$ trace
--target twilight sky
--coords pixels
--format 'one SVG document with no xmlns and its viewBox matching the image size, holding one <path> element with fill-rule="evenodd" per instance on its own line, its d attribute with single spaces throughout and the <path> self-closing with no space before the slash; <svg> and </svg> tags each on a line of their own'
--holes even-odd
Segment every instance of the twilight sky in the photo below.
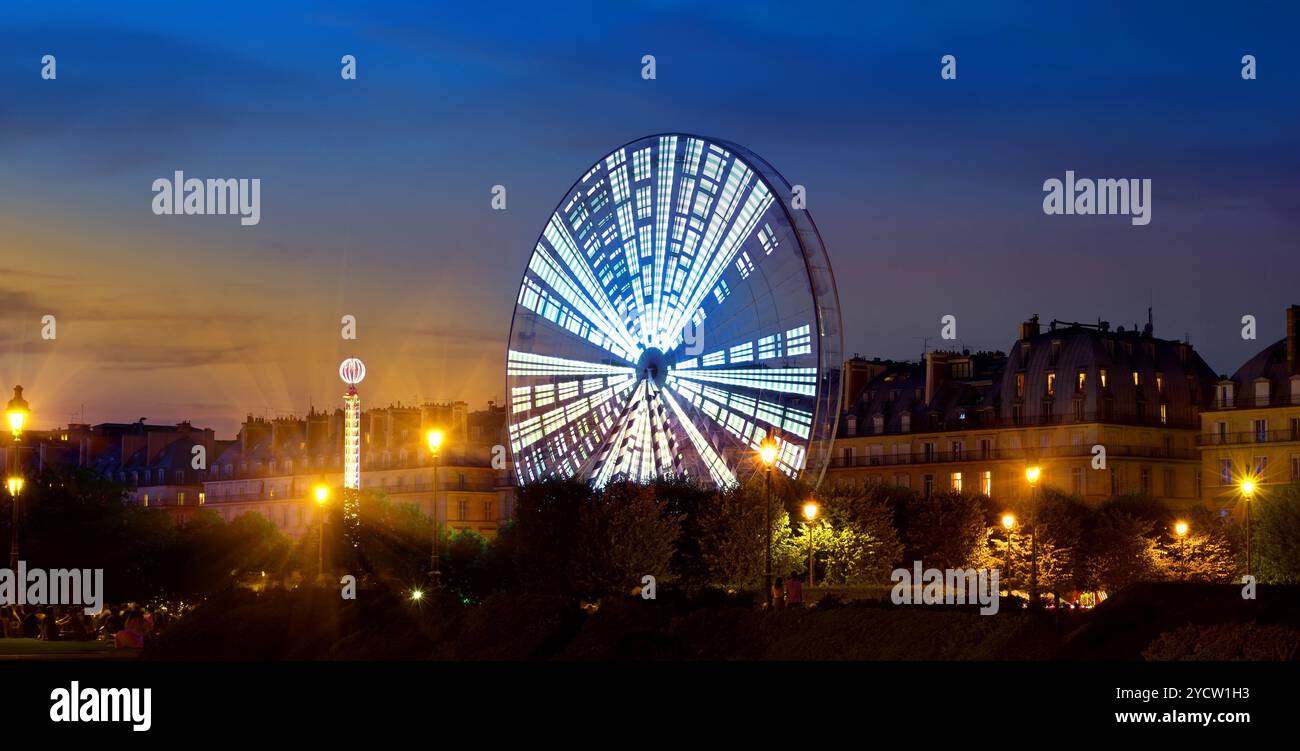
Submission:
<svg viewBox="0 0 1300 751">
<path fill-rule="evenodd" d="M 509 318 L 525 262 L 554 205 L 598 157 L 639 136 L 668 131 L 697 133 L 748 145 L 806 191 L 839 281 L 848 353 L 915 359 L 945 313 L 956 315 L 962 346 L 1006 350 L 1027 315 L 1132 325 L 1154 304 L 1157 336 L 1189 339 L 1218 372 L 1228 372 L 1283 332 L 1283 307 L 1299 301 L 1300 61 L 1295 56 L 1298 13 L 1280 4 L 1241 4 L 1193 13 L 1183 3 L 1103 9 L 986 3 L 846 3 L 805 10 L 799 2 L 604 2 L 559 5 L 289 2 L 10 4 L 0 21 L 0 385 L 24 384 L 38 428 L 79 420 L 174 422 L 186 418 L 231 437 L 244 414 L 278 415 L 339 403 L 338 360 L 353 353 L 366 361 L 365 404 L 432 399 L 501 399 Z M 261 177 L 261 223 L 244 228 L 235 217 L 155 217 L 150 185 L 177 170 L 195 177 Z M 1068 170 L 1082 177 L 1152 179 L 1152 222 L 1136 228 L 1124 217 L 1045 216 L 1042 183 Z M 341 341 L 338 320 L 347 312 L 359 318 L 357 342 Z M 1242 341 L 1239 320 L 1247 312 L 1259 317 L 1259 341 Z M 358 81 L 341 81 L 339 58 L 357 55 Z M 508 211 L 489 209 L 493 184 L 508 187 Z M 1240 79 L 1242 54 L 1258 58 L 1259 80 Z M 957 56 L 958 80 L 941 81 L 939 59 Z M 44 54 L 57 55 L 58 80 L 39 77 Z M 658 79 L 640 79 L 643 54 L 656 55 Z M 58 339 L 41 340 L 40 320 L 57 315 Z"/>
</svg>

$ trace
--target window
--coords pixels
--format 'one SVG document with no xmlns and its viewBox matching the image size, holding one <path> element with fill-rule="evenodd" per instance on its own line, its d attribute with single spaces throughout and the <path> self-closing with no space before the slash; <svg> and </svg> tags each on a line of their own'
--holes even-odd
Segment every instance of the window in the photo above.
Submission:
<svg viewBox="0 0 1300 751">
<path fill-rule="evenodd" d="M 1194 473 L 1194 485 L 1195 497 L 1199 499 L 1202 494 L 1202 474 L 1199 470 Z"/>
<path fill-rule="evenodd" d="M 202 507 L 205 503 L 205 492 L 200 491 L 198 494 L 198 505 Z"/>
<path fill-rule="evenodd" d="M 1215 423 L 1217 439 L 1217 443 L 1227 443 L 1227 422 L 1220 421 Z"/>
<path fill-rule="evenodd" d="M 1257 483 L 1261 483 L 1266 480 L 1266 476 L 1268 464 L 1268 456 L 1257 456 L 1253 458 L 1255 471 L 1254 478 Z"/>
<path fill-rule="evenodd" d="M 1160 395 L 1164 395 L 1164 377 L 1162 373 L 1157 373 L 1156 377 L 1156 381 L 1157 391 Z"/>
<path fill-rule="evenodd" d="M 872 416 L 872 425 L 873 433 L 879 434 L 884 432 L 884 418 L 882 414 L 877 414 Z"/>
<path fill-rule="evenodd" d="M 1219 485 L 1224 486 L 1232 485 L 1232 461 L 1229 459 L 1224 459 L 1219 461 Z"/>
<path fill-rule="evenodd" d="M 1047 373 L 1046 388 L 1046 394 L 1052 397 L 1055 393 L 1055 386 L 1056 374 L 1050 371 Z"/>
<path fill-rule="evenodd" d="M 1168 412 L 1167 414 L 1168 406 L 1163 403 L 1159 405 L 1159 410 L 1160 424 L 1164 425 L 1168 424 Z"/>
<path fill-rule="evenodd" d="M 842 448 L 842 460 L 843 466 L 848 467 L 853 466 L 854 450 L 851 446 Z"/>
<path fill-rule="evenodd" d="M 176 497 L 177 505 L 183 506 L 185 503 L 185 499 L 186 495 L 184 491 L 177 491 Z"/>
<path fill-rule="evenodd" d="M 1266 442 L 1268 439 L 1268 427 L 1267 419 L 1258 419 L 1253 421 L 1254 435 L 1255 442 Z"/>
<path fill-rule="evenodd" d="M 1147 468 L 1142 468 L 1140 474 L 1140 485 L 1142 493 L 1150 494 L 1150 470 Z"/>
<path fill-rule="evenodd" d="M 900 425 L 901 431 L 906 432 L 910 432 L 911 422 L 911 417 L 909 413 L 904 413 L 901 417 Z"/>
<path fill-rule="evenodd" d="M 1022 398 L 1024 394 L 1025 382 L 1025 373 L 1017 373 L 1015 383 L 1015 396 L 1018 398 Z"/>
<path fill-rule="evenodd" d="M 980 449 L 980 458 L 985 459 L 991 458 L 992 454 L 992 443 L 990 439 L 980 439 L 979 443 Z"/>
<path fill-rule="evenodd" d="M 992 473 L 990 470 L 981 471 L 980 482 L 980 491 L 983 495 L 990 496 L 992 495 Z"/>
<path fill-rule="evenodd" d="M 923 496 L 929 498 L 933 495 L 934 475 L 932 474 L 925 474 L 923 477 Z"/>
<path fill-rule="evenodd" d="M 1071 483 L 1072 493 L 1077 496 L 1081 496 L 1085 494 L 1084 479 L 1084 469 L 1081 467 L 1071 467 Z"/>
<path fill-rule="evenodd" d="M 1082 422 L 1086 420 L 1085 411 L 1085 403 L 1083 399 L 1075 399 L 1073 403 L 1074 411 L 1074 420 L 1077 422 Z"/>
<path fill-rule="evenodd" d="M 1086 370 L 1081 368 L 1077 373 L 1076 384 L 1076 392 L 1082 392 L 1085 390 L 1086 380 Z"/>
<path fill-rule="evenodd" d="M 952 460 L 957 461 L 961 461 L 963 457 L 963 441 L 951 441 Z"/>
<path fill-rule="evenodd" d="M 493 517 L 492 501 L 488 500 L 484 500 L 481 505 L 482 517 L 483 520 L 491 520 Z"/>
<path fill-rule="evenodd" d="M 1110 495 L 1118 495 L 1120 486 L 1117 469 L 1112 467 L 1110 470 Z"/>
<path fill-rule="evenodd" d="M 457 501 L 457 520 L 467 520 L 468 506 L 468 501 L 462 498 Z"/>
<path fill-rule="evenodd" d="M 1174 470 L 1170 468 L 1163 469 L 1164 493 L 1166 497 L 1176 497 L 1176 475 Z"/>
<path fill-rule="evenodd" d="M 462 490 L 466 489 L 466 477 L 464 473 L 458 473 L 458 489 Z"/>
<path fill-rule="evenodd" d="M 149 506 L 150 498 L 148 493 L 143 494 L 143 504 L 146 508 Z"/>
<path fill-rule="evenodd" d="M 846 431 L 847 435 L 857 435 L 857 417 L 854 415 L 848 415 L 846 422 Z"/>
<path fill-rule="evenodd" d="M 1134 370 L 1132 374 L 1133 386 L 1141 388 L 1141 377 L 1138 371 Z"/>
<path fill-rule="evenodd" d="M 1107 388 L 1108 382 L 1108 373 L 1107 369 L 1099 369 L 1099 383 L 1102 389 Z"/>
<path fill-rule="evenodd" d="M 933 442 L 926 442 L 922 444 L 923 448 L 923 460 L 928 463 L 934 461 L 935 445 Z"/>
<path fill-rule="evenodd" d="M 1300 456 L 1293 455 L 1291 458 L 1291 477 L 1292 481 L 1296 481 L 1300 480 Z"/>
<path fill-rule="evenodd" d="M 952 472 L 950 476 L 950 484 L 953 491 L 960 493 L 962 490 L 962 472 Z"/>
<path fill-rule="evenodd" d="M 895 486 L 902 488 L 910 488 L 910 475 L 906 474 L 897 474 L 895 477 Z"/>
</svg>

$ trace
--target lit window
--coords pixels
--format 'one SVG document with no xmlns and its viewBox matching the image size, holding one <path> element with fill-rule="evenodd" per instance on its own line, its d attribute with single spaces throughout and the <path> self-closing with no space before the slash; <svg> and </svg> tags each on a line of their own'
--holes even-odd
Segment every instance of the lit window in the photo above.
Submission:
<svg viewBox="0 0 1300 751">
<path fill-rule="evenodd" d="M 1099 374 L 1099 381 L 1100 385 L 1103 389 L 1107 387 L 1107 375 L 1108 371 L 1105 369 L 1100 369 Z"/>
<path fill-rule="evenodd" d="M 953 472 L 951 475 L 951 486 L 953 491 L 958 492 L 962 491 L 962 472 Z"/>
<path fill-rule="evenodd" d="M 1056 376 L 1054 372 L 1047 372 L 1047 381 L 1046 392 L 1049 396 L 1055 394 L 1055 382 Z"/>
<path fill-rule="evenodd" d="M 986 470 L 981 473 L 980 484 L 980 491 L 983 495 L 990 496 L 992 495 L 992 473 L 990 470 Z"/>
<path fill-rule="evenodd" d="M 1080 392 L 1084 391 L 1086 383 L 1086 370 L 1080 369 L 1077 375 L 1076 390 Z"/>
</svg>

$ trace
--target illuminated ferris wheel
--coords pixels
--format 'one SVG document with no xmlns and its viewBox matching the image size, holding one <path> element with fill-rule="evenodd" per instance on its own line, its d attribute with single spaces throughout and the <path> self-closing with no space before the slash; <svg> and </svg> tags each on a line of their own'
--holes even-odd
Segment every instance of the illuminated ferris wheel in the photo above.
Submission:
<svg viewBox="0 0 1300 751">
<path fill-rule="evenodd" d="M 766 437 L 778 442 L 777 469 L 818 482 L 826 466 L 839 409 L 842 350 L 838 297 L 826 252 L 807 210 L 791 208 L 792 187 L 766 162 L 741 146 L 694 136 L 669 134 L 642 138 L 608 154 L 589 169 L 561 201 L 534 247 L 515 305 L 508 351 L 509 438 L 520 484 L 550 477 L 581 477 L 600 487 L 616 477 L 643 481 L 658 476 L 681 476 L 722 486 L 739 482 Z"/>
</svg>

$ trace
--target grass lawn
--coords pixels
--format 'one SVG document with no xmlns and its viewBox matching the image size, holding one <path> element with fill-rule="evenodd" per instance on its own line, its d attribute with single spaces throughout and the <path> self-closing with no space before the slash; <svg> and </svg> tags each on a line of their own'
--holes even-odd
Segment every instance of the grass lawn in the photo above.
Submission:
<svg viewBox="0 0 1300 751">
<path fill-rule="evenodd" d="M 0 640 L 0 656 L 15 655 L 27 656 L 79 654 L 84 653 L 111 653 L 115 651 L 112 644 L 99 641 L 45 641 L 28 638 L 5 638 Z"/>
</svg>

